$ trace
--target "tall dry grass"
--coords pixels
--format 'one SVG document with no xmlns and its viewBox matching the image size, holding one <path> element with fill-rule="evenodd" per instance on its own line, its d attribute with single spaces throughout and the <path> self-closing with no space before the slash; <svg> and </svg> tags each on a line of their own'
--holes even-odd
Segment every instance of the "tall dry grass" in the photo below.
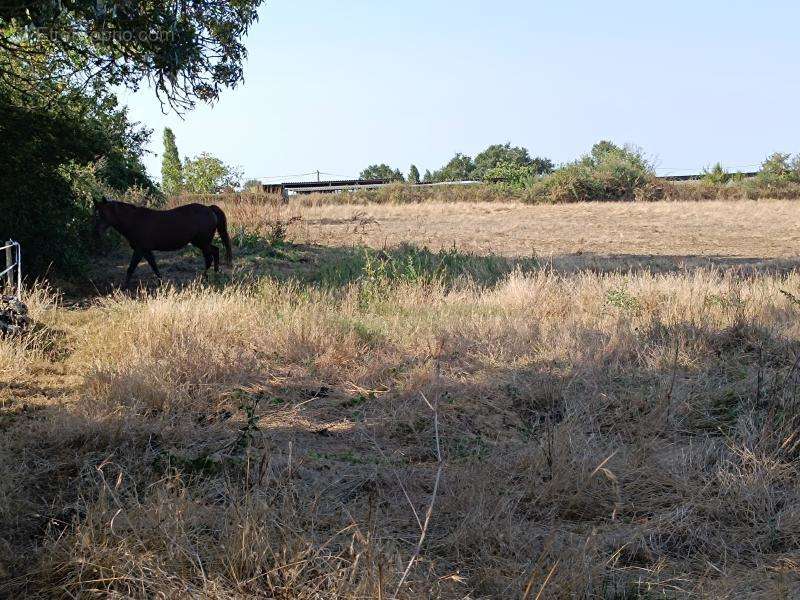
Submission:
<svg viewBox="0 0 800 600">
<path fill-rule="evenodd" d="M 487 183 L 464 185 L 452 185 L 420 186 L 398 183 L 379 188 L 331 193 L 314 193 L 291 196 L 289 201 L 299 206 L 309 208 L 342 205 L 400 205 L 436 203 L 487 203 L 518 202 L 530 204 L 564 204 L 595 201 L 604 202 L 642 202 L 663 201 L 684 202 L 762 200 L 797 200 L 800 196 L 800 185 L 796 183 L 769 184 L 758 178 L 747 178 L 720 184 L 704 180 L 672 181 L 652 177 L 648 178 L 628 194 L 596 197 L 598 192 L 590 193 L 569 180 L 557 183 L 554 190 L 544 190 L 540 180 L 533 188 Z M 286 200 L 278 194 L 241 193 L 185 194 L 168 199 L 167 207 L 193 202 L 232 205 L 246 204 L 281 205 Z"/>
<path fill-rule="evenodd" d="M 429 528 L 397 597 L 488 598 L 506 597 L 603 598 L 662 597 L 796 597 L 796 550 L 800 545 L 800 499 L 796 444 L 800 277 L 763 275 L 745 279 L 708 269 L 669 275 L 580 273 L 568 275 L 541 269 L 513 273 L 495 285 L 471 279 L 363 277 L 338 289 L 263 280 L 247 287 L 163 289 L 149 295 L 108 297 L 78 314 L 52 305 L 39 318 L 66 330 L 71 350 L 61 365 L 84 381 L 71 403 L 3 426 L 0 548 L 1 590 L 14 597 L 50 597 L 371 598 L 392 597 L 419 539 L 427 508 L 433 506 Z M 445 457 L 440 485 L 436 486 L 437 446 Z M 435 418 L 422 396 L 437 407 Z"/>
<path fill-rule="evenodd" d="M 52 332 L 45 327 L 40 326 L 23 336 L 0 336 L 0 384 L 6 385 L 28 379 L 31 375 L 34 368 L 45 359 L 45 355 L 53 346 L 54 342 Z M 36 323 L 41 323 L 47 319 L 50 314 L 54 313 L 59 304 L 59 298 L 53 291 L 46 286 L 38 284 L 27 290 L 21 299 L 28 308 L 30 318 Z"/>
</svg>

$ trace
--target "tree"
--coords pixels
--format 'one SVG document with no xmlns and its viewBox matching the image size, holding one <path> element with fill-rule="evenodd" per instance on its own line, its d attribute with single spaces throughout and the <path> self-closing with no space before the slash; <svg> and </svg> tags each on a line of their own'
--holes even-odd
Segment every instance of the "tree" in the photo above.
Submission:
<svg viewBox="0 0 800 600">
<path fill-rule="evenodd" d="M 599 163 L 609 156 L 620 155 L 625 152 L 623 148 L 607 140 L 602 140 L 593 145 L 590 154 L 591 159 L 596 163 Z"/>
<path fill-rule="evenodd" d="M 241 174 L 238 169 L 225 164 L 218 158 L 208 153 L 204 152 L 192 159 L 186 158 L 183 167 L 183 172 L 185 189 L 190 193 L 202 194 L 215 193 L 228 189 L 234 189 L 238 187 L 241 179 Z"/>
<path fill-rule="evenodd" d="M 502 164 L 522 166 L 527 166 L 532 162 L 527 149 L 523 147 L 511 147 L 510 143 L 491 145 L 476 156 L 474 161 L 475 167 L 473 176 L 477 179 L 483 179 L 487 170 L 494 168 Z"/>
<path fill-rule="evenodd" d="M 408 178 L 407 180 L 409 183 L 416 184 L 420 183 L 420 174 L 418 168 L 412 164 L 409 170 Z"/>
<path fill-rule="evenodd" d="M 536 157 L 531 160 L 531 162 L 529 166 L 535 174 L 540 175 L 548 174 L 552 173 L 555 169 L 555 165 L 551 159 L 547 158 Z"/>
<path fill-rule="evenodd" d="M 71 88 L 62 91 L 63 99 L 56 103 L 44 102 L 39 95 L 26 96 L 27 102 L 0 82 L 0 153 L 4 158 L 0 163 L 0 238 L 18 240 L 24 248 L 27 274 L 34 276 L 55 272 L 64 275 L 76 275 L 86 266 L 91 243 L 90 230 L 91 200 L 105 194 L 122 196 L 129 189 L 136 188 L 145 193 L 157 193 L 147 176 L 141 161 L 142 144 L 146 142 L 149 132 L 135 127 L 128 120 L 126 111 L 118 106 L 113 95 L 99 97 Z"/>
<path fill-rule="evenodd" d="M 702 180 L 707 183 L 714 185 L 722 185 L 726 184 L 733 179 L 733 175 L 727 172 L 718 161 L 711 169 L 704 168 L 702 174 L 703 175 Z"/>
<path fill-rule="evenodd" d="M 512 147 L 509 143 L 492 145 L 476 156 L 474 162 L 475 168 L 472 174 L 473 178 L 482 180 L 486 178 L 489 171 L 502 165 L 511 165 L 519 167 L 532 167 L 531 171 L 535 174 L 543 174 L 552 172 L 554 165 L 551 160 L 544 158 L 531 158 L 527 149 L 523 147 Z"/>
<path fill-rule="evenodd" d="M 183 178 L 182 167 L 176 143 L 175 136 L 170 128 L 165 128 L 163 136 L 164 149 L 161 172 L 162 176 L 162 190 L 167 195 L 177 195 L 183 189 Z"/>
<path fill-rule="evenodd" d="M 632 146 L 619 146 L 607 141 L 601 141 L 593 146 L 590 153 L 573 162 L 565 164 L 545 178 L 538 178 L 531 182 L 536 195 L 540 194 L 553 202 L 636 199 L 637 194 L 657 194 L 654 169 L 641 150 Z"/>
<path fill-rule="evenodd" d="M 13 0 L 0 5 L 0 78 L 14 88 L 43 74 L 34 70 L 13 68 L 18 60 L 29 65 L 45 62 L 49 65 L 45 79 L 69 79 L 81 85 L 93 85 L 97 82 L 107 85 L 122 85 L 135 90 L 144 79 L 151 84 L 159 98 L 180 109 L 192 108 L 196 100 L 211 102 L 217 99 L 222 88 L 235 86 L 243 77 L 242 63 L 247 53 L 240 40 L 257 19 L 257 9 L 263 0 L 215 0 L 131 2 L 127 0 L 76 0 L 69 2 L 32 2 Z"/>
<path fill-rule="evenodd" d="M 786 177 L 793 169 L 791 155 L 787 153 L 775 152 L 768 157 L 761 165 L 761 172 L 776 177 Z"/>
<path fill-rule="evenodd" d="M 256 193 L 261 191 L 263 189 L 261 181 L 257 179 L 249 179 L 242 184 L 242 188 L 244 191 Z"/>
<path fill-rule="evenodd" d="M 487 170 L 484 175 L 483 180 L 485 181 L 508 184 L 512 186 L 522 188 L 529 187 L 536 177 L 541 174 L 535 172 L 534 167 L 530 165 L 522 165 L 511 163 L 502 163 Z"/>
<path fill-rule="evenodd" d="M 431 171 L 426 169 L 423 179 L 424 184 L 425 183 L 430 183 L 433 181 Z"/>
<path fill-rule="evenodd" d="M 800 155 L 793 157 L 787 153 L 775 152 L 768 157 L 762 164 L 758 176 L 761 183 L 768 186 L 779 186 L 783 184 L 800 182 Z"/>
<path fill-rule="evenodd" d="M 472 158 L 461 153 L 456 153 L 456 155 L 442 168 L 433 172 L 431 178 L 433 182 L 459 181 L 470 180 L 475 168 Z"/>
<path fill-rule="evenodd" d="M 372 179 L 385 179 L 393 181 L 404 181 L 404 177 L 399 169 L 393 169 L 389 166 L 385 164 L 374 164 L 376 165 L 371 165 L 362 171 L 359 176 L 359 179 L 365 180 Z"/>
</svg>

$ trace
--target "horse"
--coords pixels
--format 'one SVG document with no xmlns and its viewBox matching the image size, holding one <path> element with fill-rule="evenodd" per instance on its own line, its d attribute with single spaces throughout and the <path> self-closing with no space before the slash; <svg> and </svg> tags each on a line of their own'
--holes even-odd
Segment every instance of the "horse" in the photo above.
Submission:
<svg viewBox="0 0 800 600">
<path fill-rule="evenodd" d="M 213 263 L 215 272 L 219 270 L 219 249 L 212 244 L 215 233 L 219 234 L 226 250 L 226 264 L 232 264 L 231 242 L 227 230 L 227 220 L 223 211 L 216 205 L 188 204 L 169 210 L 155 210 L 123 202 L 104 199 L 94 202 L 94 221 L 95 235 L 99 238 L 110 226 L 118 231 L 129 243 L 133 251 L 124 286 L 129 287 L 131 278 L 142 258 L 146 259 L 158 280 L 162 279 L 152 251 L 175 251 L 192 244 L 202 251 L 205 262 L 205 273 Z"/>
</svg>

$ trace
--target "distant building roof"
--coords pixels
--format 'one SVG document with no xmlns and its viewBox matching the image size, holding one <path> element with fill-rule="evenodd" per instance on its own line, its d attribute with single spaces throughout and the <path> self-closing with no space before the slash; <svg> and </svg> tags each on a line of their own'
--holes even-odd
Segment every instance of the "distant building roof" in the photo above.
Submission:
<svg viewBox="0 0 800 600">
<path fill-rule="evenodd" d="M 354 185 L 352 186 L 365 185 L 378 185 L 390 183 L 394 180 L 388 179 L 354 179 L 352 180 L 339 180 L 317 181 L 291 182 L 286 182 L 282 183 L 284 188 L 296 188 L 300 189 L 304 188 L 321 187 L 336 187 Z"/>
</svg>

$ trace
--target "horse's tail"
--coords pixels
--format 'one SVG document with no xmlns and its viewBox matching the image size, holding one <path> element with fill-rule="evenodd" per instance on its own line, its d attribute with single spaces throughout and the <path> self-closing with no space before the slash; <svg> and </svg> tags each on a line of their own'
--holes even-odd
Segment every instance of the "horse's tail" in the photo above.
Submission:
<svg viewBox="0 0 800 600">
<path fill-rule="evenodd" d="M 227 229 L 227 220 L 224 212 L 216 205 L 209 206 L 217 217 L 217 231 L 225 247 L 226 259 L 227 264 L 232 264 L 232 251 L 230 238 Z"/>
</svg>

